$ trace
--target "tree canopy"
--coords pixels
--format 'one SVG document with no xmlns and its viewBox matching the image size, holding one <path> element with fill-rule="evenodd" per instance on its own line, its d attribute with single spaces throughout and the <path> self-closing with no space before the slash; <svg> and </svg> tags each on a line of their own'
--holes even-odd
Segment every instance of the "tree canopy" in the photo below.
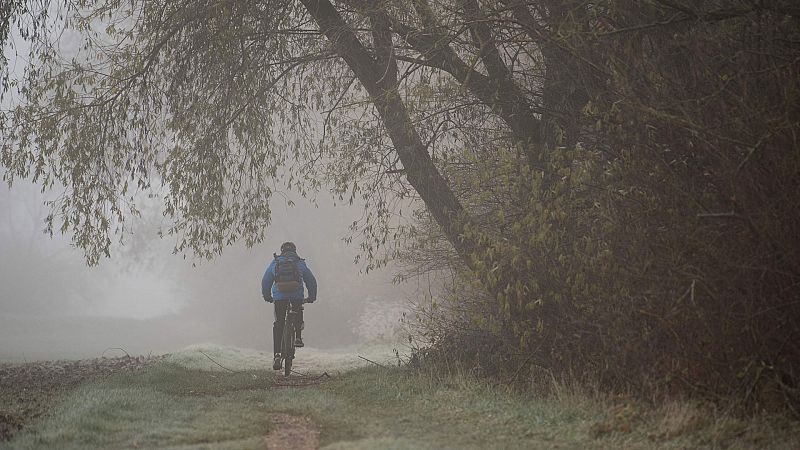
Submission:
<svg viewBox="0 0 800 450">
<path fill-rule="evenodd" d="M 160 191 L 172 225 L 165 231 L 178 237 L 176 250 L 212 256 L 234 241 L 259 242 L 270 220 L 270 200 L 285 189 L 311 193 L 329 185 L 342 200 L 361 199 L 367 205 L 363 249 L 374 259 L 381 249 L 393 253 L 404 230 L 393 229 L 395 212 L 407 197 L 421 201 L 412 247 L 423 244 L 480 283 L 491 299 L 460 318 L 525 352 L 534 351 L 554 370 L 598 371 L 612 384 L 637 371 L 645 376 L 697 380 L 735 392 L 738 379 L 758 380 L 766 366 L 779 377 L 796 377 L 799 335 L 797 299 L 800 276 L 797 219 L 798 206 L 799 9 L 792 1 L 710 0 L 706 1 L 396 0 L 133 1 L 85 0 L 67 8 L 63 26 L 82 38 L 75 54 L 60 54 L 53 31 L 36 33 L 25 76 L 3 90 L 16 106 L 3 113 L 0 129 L 5 181 L 24 176 L 66 190 L 54 205 L 49 226 L 70 231 L 91 262 L 108 253 L 111 239 L 124 231 L 138 192 Z M 11 11 L 37 11 L 34 3 L 11 2 Z"/>
</svg>

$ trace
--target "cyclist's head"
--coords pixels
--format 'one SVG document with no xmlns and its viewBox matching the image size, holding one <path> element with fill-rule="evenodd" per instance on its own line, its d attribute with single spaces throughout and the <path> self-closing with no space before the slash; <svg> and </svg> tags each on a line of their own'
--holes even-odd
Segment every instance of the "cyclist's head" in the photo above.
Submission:
<svg viewBox="0 0 800 450">
<path fill-rule="evenodd" d="M 292 242 L 284 242 L 281 246 L 280 251 L 281 249 L 281 253 L 292 252 L 296 252 L 296 247 L 294 243 Z"/>
</svg>

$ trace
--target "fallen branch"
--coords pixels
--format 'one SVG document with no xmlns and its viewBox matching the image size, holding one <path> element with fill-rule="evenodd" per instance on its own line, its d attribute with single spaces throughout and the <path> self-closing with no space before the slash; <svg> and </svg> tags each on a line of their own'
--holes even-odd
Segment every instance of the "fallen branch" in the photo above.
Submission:
<svg viewBox="0 0 800 450">
<path fill-rule="evenodd" d="M 293 370 L 291 370 L 291 373 L 293 373 L 302 377 L 314 380 L 318 380 L 324 378 L 331 378 L 331 377 L 327 372 L 323 372 L 322 374 L 315 377 L 312 377 L 311 375 Z"/>
<path fill-rule="evenodd" d="M 107 348 L 101 353 L 101 357 L 103 357 L 104 356 L 106 351 L 111 350 L 119 350 L 123 352 L 129 359 L 130 357 L 130 356 L 128 352 L 122 348 L 118 347 L 110 347 L 112 348 Z"/>
<path fill-rule="evenodd" d="M 698 219 L 699 218 L 724 219 L 729 218 L 735 219 L 746 220 L 744 217 L 734 212 L 726 212 L 724 213 L 705 213 L 697 214 Z"/>
<path fill-rule="evenodd" d="M 358 357 L 359 358 L 375 365 L 383 368 L 388 369 L 388 367 L 384 365 L 368 359 L 359 355 L 357 355 Z"/>
<path fill-rule="evenodd" d="M 212 362 L 218 366 L 230 372 L 235 373 L 241 373 L 241 371 L 237 371 L 226 367 L 222 365 L 216 361 L 204 352 L 202 350 L 198 350 L 198 352 L 202 354 Z"/>
</svg>

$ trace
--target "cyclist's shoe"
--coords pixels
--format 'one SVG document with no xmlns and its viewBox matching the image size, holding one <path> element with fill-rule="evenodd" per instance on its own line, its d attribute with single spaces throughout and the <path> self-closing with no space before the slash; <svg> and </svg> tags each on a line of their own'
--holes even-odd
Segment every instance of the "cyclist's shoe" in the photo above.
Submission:
<svg viewBox="0 0 800 450">
<path fill-rule="evenodd" d="M 304 347 L 304 344 L 302 339 L 300 338 L 302 337 L 296 337 L 295 342 L 295 347 L 298 348 Z"/>
<path fill-rule="evenodd" d="M 279 354 L 275 354 L 273 364 L 273 369 L 276 370 L 280 370 L 282 367 L 282 362 L 281 355 Z"/>
</svg>

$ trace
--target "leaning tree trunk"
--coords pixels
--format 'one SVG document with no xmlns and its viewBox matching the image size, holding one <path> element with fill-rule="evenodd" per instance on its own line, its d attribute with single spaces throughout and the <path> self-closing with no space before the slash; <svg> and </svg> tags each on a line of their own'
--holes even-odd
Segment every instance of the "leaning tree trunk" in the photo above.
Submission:
<svg viewBox="0 0 800 450">
<path fill-rule="evenodd" d="M 378 111 L 405 171 L 408 181 L 420 196 L 427 208 L 459 255 L 468 266 L 473 267 L 473 254 L 478 247 L 476 240 L 468 237 L 466 232 L 470 221 L 461 204 L 444 178 L 433 163 L 397 91 L 396 64 L 392 57 L 389 21 L 379 10 L 369 15 L 374 29 L 373 33 L 381 62 L 376 61 L 328 0 L 300 0 L 333 46 L 338 55 L 342 57 L 367 91 Z"/>
</svg>

